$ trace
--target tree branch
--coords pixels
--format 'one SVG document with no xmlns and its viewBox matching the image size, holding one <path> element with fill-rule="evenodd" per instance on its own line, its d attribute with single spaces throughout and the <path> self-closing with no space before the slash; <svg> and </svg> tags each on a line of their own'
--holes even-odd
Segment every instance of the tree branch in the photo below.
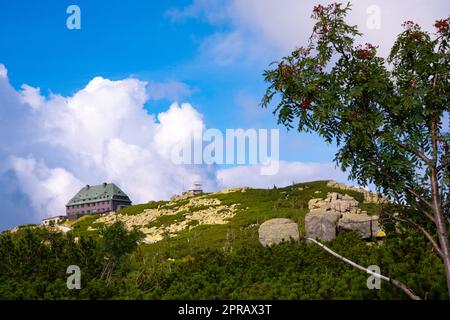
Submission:
<svg viewBox="0 0 450 320">
<path fill-rule="evenodd" d="M 416 209 L 420 212 L 432 222 L 435 223 L 435 220 L 433 216 L 419 205 L 420 204 L 416 204 L 414 205 Z"/>
<path fill-rule="evenodd" d="M 340 255 L 318 241 L 312 238 L 308 238 L 306 239 L 320 246 L 326 251 L 335 257 L 356 268 L 369 274 L 386 281 L 392 284 L 401 290 L 413 300 L 422 300 L 421 298 L 413 293 L 412 290 L 402 283 L 396 280 L 374 272 Z"/>
<path fill-rule="evenodd" d="M 416 203 L 415 202 L 414 206 L 416 209 L 432 222 L 435 223 L 435 221 L 434 217 L 419 205 Z M 394 196 L 399 206 L 402 206 L 402 203 L 399 196 L 395 190 L 394 191 Z M 393 180 L 393 179 L 389 174 L 382 172 L 388 179 Z M 410 190 L 414 192 L 411 188 Z"/>
<path fill-rule="evenodd" d="M 431 163 L 431 159 L 428 158 L 424 153 L 417 149 L 412 147 L 413 146 L 409 146 L 402 143 L 399 143 L 400 146 L 406 150 L 411 152 L 413 153 L 420 158 L 428 165 L 432 164 Z"/>
<path fill-rule="evenodd" d="M 384 165 L 384 164 L 381 159 L 382 159 L 379 152 L 378 147 L 375 142 L 374 137 L 371 137 L 372 141 L 372 146 L 373 150 L 376 154 L 377 158 L 378 158 L 379 166 L 381 169 L 381 173 L 389 180 L 393 183 L 395 183 L 396 179 L 391 176 L 391 175 Z M 413 195 L 421 201 L 431 208 L 433 208 L 432 204 L 412 189 L 408 187 L 406 187 L 406 191 Z"/>
<path fill-rule="evenodd" d="M 409 218 L 405 217 L 401 218 L 395 217 L 393 215 L 389 215 L 395 220 L 403 222 L 408 223 L 422 232 L 422 233 L 431 243 L 433 247 L 433 248 L 440 257 L 443 258 L 443 253 L 438 244 L 432 235 L 424 228 Z"/>
<path fill-rule="evenodd" d="M 407 191 L 418 199 L 423 202 L 428 206 L 431 208 L 433 208 L 432 204 L 427 200 L 420 195 L 412 189 L 408 187 L 406 187 L 406 191 Z"/>
</svg>

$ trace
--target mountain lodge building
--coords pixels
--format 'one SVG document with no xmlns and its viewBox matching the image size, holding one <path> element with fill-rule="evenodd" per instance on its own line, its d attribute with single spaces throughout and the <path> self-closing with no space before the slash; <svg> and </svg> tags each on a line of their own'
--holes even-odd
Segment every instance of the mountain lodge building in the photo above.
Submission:
<svg viewBox="0 0 450 320">
<path fill-rule="evenodd" d="M 80 190 L 66 205 L 66 214 L 68 218 L 73 219 L 77 218 L 82 215 L 87 214 L 114 212 L 123 208 L 131 205 L 132 203 L 129 197 L 118 187 L 113 183 L 105 183 L 93 186 L 87 185 Z"/>
</svg>

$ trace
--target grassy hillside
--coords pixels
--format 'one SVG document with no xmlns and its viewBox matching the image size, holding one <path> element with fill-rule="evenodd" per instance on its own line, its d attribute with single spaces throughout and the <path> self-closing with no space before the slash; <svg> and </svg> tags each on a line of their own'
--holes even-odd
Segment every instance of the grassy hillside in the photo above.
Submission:
<svg viewBox="0 0 450 320">
<path fill-rule="evenodd" d="M 269 219 L 276 218 L 290 218 L 299 224 L 300 234 L 304 234 L 304 217 L 308 211 L 308 201 L 313 198 L 325 198 L 328 192 L 338 192 L 352 196 L 360 202 L 359 207 L 371 214 L 379 214 L 380 208 L 374 204 L 363 204 L 363 194 L 350 190 L 343 190 L 326 187 L 327 181 L 312 182 L 297 184 L 283 188 L 269 189 L 256 189 L 246 188 L 244 193 L 239 188 L 236 192 L 205 194 L 196 198 L 218 199 L 224 205 L 237 205 L 236 215 L 225 224 L 215 225 L 206 225 L 196 224 L 192 229 L 179 232 L 178 236 L 167 238 L 154 244 L 143 245 L 148 252 L 166 251 L 176 256 L 182 256 L 186 250 L 219 249 L 223 247 L 225 243 L 233 248 L 237 248 L 247 245 L 254 245 L 258 243 L 258 229 L 260 224 Z M 165 201 L 153 202 L 132 206 L 119 211 L 114 215 L 137 215 L 147 209 L 166 208 L 174 210 L 187 203 L 188 199 L 184 199 L 173 202 Z M 97 216 L 88 216 L 73 225 L 75 235 L 95 235 L 97 231 L 88 231 L 89 227 L 96 229 L 100 227 Z M 159 227 L 183 220 L 183 214 L 163 216 L 153 222 L 151 226 Z M 191 211 L 204 209 L 200 207 L 193 207 Z"/>
<path fill-rule="evenodd" d="M 320 248 L 303 240 L 265 248 L 258 242 L 258 228 L 263 221 L 278 217 L 289 218 L 298 223 L 301 235 L 304 235 L 304 217 L 308 210 L 308 201 L 313 198 L 325 198 L 328 192 L 338 192 L 352 196 L 360 202 L 359 206 L 370 214 L 380 214 L 381 206 L 372 204 L 363 204 L 363 194 L 355 191 L 329 188 L 326 180 L 267 190 L 248 189 L 225 193 L 213 193 L 175 201 L 162 201 L 128 207 L 108 217 L 86 216 L 70 224 L 72 230 L 66 235 L 56 234 L 40 229 L 29 231 L 23 230 L 13 235 L 0 235 L 0 252 L 12 258 L 0 260 L 0 298 L 82 298 L 183 299 L 406 299 L 403 293 L 387 284 L 383 284 L 381 290 L 369 290 L 366 285 L 367 276 L 326 253 Z M 411 229 L 399 234 L 394 232 L 381 242 L 365 242 L 355 233 L 342 233 L 327 245 L 361 265 L 379 265 L 382 273 L 407 283 L 417 294 L 430 299 L 447 298 L 442 264 L 424 239 Z M 128 223 L 142 221 L 143 225 L 134 225 L 134 229 L 147 232 L 165 230 L 164 236 L 158 241 L 134 247 L 127 234 L 114 224 L 115 218 Z M 84 272 L 82 290 L 70 291 L 65 287 L 65 269 L 67 264 L 77 264 Z M 212 221 L 220 224 L 204 224 L 205 213 L 212 215 L 233 214 L 230 219 Z M 38 252 L 30 263 L 26 251 Z M 144 220 L 145 212 L 150 212 Z M 114 256 L 113 252 L 123 252 Z"/>
</svg>

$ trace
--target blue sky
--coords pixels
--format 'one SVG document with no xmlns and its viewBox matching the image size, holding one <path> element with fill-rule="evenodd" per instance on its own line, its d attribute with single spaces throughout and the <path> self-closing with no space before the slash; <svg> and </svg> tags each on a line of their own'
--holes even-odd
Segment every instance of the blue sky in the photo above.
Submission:
<svg viewBox="0 0 450 320">
<path fill-rule="evenodd" d="M 181 101 L 188 101 L 204 114 L 207 126 L 219 128 L 245 128 L 257 125 L 268 128 L 276 127 L 276 120 L 268 110 L 258 110 L 257 106 L 265 88 L 261 73 L 271 60 L 279 58 L 276 54 L 245 63 L 219 64 L 202 53 L 202 41 L 212 34 L 229 30 L 226 22 L 215 27 L 202 19 L 190 19 L 186 21 L 174 21 L 170 16 L 171 10 L 188 6 L 190 1 L 145 1 L 139 0 L 125 1 L 22 1 L 12 2 L 2 1 L 0 7 L 0 35 L 3 40 L 0 44 L 1 62 L 7 67 L 11 84 L 17 88 L 24 83 L 41 89 L 43 96 L 52 92 L 65 95 L 71 95 L 84 86 L 96 75 L 115 80 L 131 76 L 144 80 L 160 82 L 177 81 L 186 84 L 192 93 L 180 96 Z M 329 161 L 333 148 L 327 148 L 317 139 L 307 148 L 316 148 L 318 143 L 321 149 L 316 152 L 290 152 L 291 148 L 282 147 L 284 160 Z M 66 7 L 74 2 L 81 8 L 82 30 L 67 30 L 66 23 Z M 158 112 L 166 109 L 171 100 L 162 99 L 146 104 L 150 112 Z M 293 132 L 286 141 L 298 146 L 298 134 Z M 255 105 L 242 116 L 242 101 Z M 311 8 L 305 5 L 305 13 Z"/>
<path fill-rule="evenodd" d="M 332 160 L 336 149 L 313 135 L 288 132 L 278 125 L 270 110 L 262 110 L 258 105 L 265 89 L 262 74 L 268 64 L 304 44 L 311 31 L 310 12 L 317 1 L 283 0 L 176 1 L 110 0 L 22 0 L 12 1 L 0 0 L 0 133 L 5 138 L 0 144 L 0 193 L 8 212 L 0 212 L 0 230 L 22 223 L 37 222 L 43 217 L 64 213 L 64 205 L 81 185 L 115 181 L 137 202 L 166 198 L 185 189 L 191 179 L 200 178 L 209 190 L 236 185 L 263 187 L 317 179 L 334 179 L 345 182 L 345 175 L 335 169 Z M 281 130 L 280 157 L 283 162 L 279 174 L 272 177 L 260 177 L 251 166 L 182 168 L 167 166 L 167 147 L 190 132 L 196 126 L 224 130 L 228 128 L 277 128 Z M 365 35 L 361 42 L 380 44 L 380 53 L 385 55 L 403 21 L 412 19 L 430 29 L 434 21 L 450 10 L 447 0 L 412 1 L 363 0 L 356 3 L 348 20 L 358 25 Z M 66 26 L 67 6 L 77 4 L 81 10 L 81 30 L 69 30 Z M 371 28 L 367 22 L 375 16 L 379 21 L 379 28 Z"/>
</svg>

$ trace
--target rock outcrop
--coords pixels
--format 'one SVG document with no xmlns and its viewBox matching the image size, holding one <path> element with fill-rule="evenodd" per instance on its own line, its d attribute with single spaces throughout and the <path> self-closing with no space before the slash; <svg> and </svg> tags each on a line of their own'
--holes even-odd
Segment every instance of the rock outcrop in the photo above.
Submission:
<svg viewBox="0 0 450 320">
<path fill-rule="evenodd" d="M 251 188 L 247 187 L 243 187 L 245 188 L 238 187 L 234 187 L 236 188 L 229 188 L 223 189 L 221 190 L 216 192 L 215 194 L 226 194 L 236 192 L 245 192 L 249 189 Z"/>
<path fill-rule="evenodd" d="M 260 226 L 259 231 L 259 239 L 260 243 L 264 246 L 269 246 L 280 243 L 284 241 L 288 241 L 291 239 L 298 241 L 299 237 L 298 225 L 293 221 L 289 219 L 283 218 L 277 218 L 266 221 Z"/>
<path fill-rule="evenodd" d="M 364 197 L 364 203 L 386 203 L 387 201 L 388 200 L 370 191 L 360 187 L 348 186 L 342 183 L 337 182 L 333 180 L 330 180 L 327 184 L 328 187 L 336 188 L 344 190 L 348 190 L 355 191 L 362 193 Z"/>
<path fill-rule="evenodd" d="M 358 202 L 352 197 L 348 195 L 344 195 L 334 192 L 328 194 L 326 199 L 311 199 L 308 204 L 310 211 L 305 217 L 305 221 L 306 237 L 325 241 L 329 241 L 335 238 L 337 233 L 341 231 L 357 231 L 363 238 L 368 239 L 382 235 L 378 220 L 378 216 L 370 216 L 364 211 L 358 208 Z"/>
<path fill-rule="evenodd" d="M 308 206 L 310 210 L 315 210 L 317 209 L 327 211 L 333 211 L 342 213 L 346 212 L 357 213 L 361 213 L 361 209 L 358 208 L 358 202 L 353 197 L 346 195 L 342 195 L 338 193 L 334 192 L 328 194 L 326 199 L 312 199 L 308 202 Z"/>
<path fill-rule="evenodd" d="M 173 237 L 179 234 L 183 230 L 195 228 L 195 226 L 205 224 L 226 224 L 236 213 L 238 204 L 227 205 L 223 205 L 219 199 L 215 198 L 209 198 L 205 196 L 190 197 L 186 204 L 181 204 L 177 202 L 171 202 L 154 209 L 146 209 L 141 213 L 132 215 L 122 214 L 114 214 L 101 217 L 95 223 L 102 223 L 109 225 L 117 221 L 122 221 L 129 230 L 137 228 L 146 235 L 143 243 L 152 243 L 157 242 L 167 237 Z M 170 216 L 178 216 L 174 220 L 169 223 L 165 223 L 154 225 L 160 217 L 168 217 Z"/>
</svg>

